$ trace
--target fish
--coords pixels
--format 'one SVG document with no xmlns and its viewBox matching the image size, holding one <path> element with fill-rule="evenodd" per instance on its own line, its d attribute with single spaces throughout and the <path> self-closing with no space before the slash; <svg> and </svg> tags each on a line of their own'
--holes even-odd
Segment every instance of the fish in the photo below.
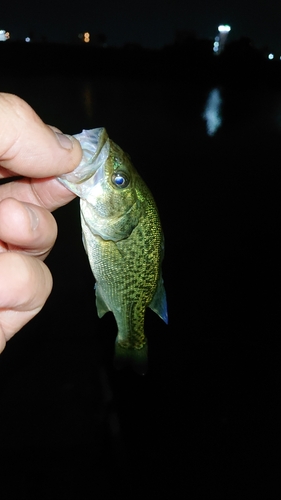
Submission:
<svg viewBox="0 0 281 500">
<path fill-rule="evenodd" d="M 144 330 L 145 311 L 149 306 L 167 325 L 168 317 L 166 295 L 162 275 L 162 262 L 164 254 L 164 237 L 157 206 L 149 189 L 133 165 L 130 156 L 109 138 L 105 128 L 89 129 L 73 136 L 81 143 L 83 154 L 81 162 L 73 172 L 61 175 L 58 179 L 61 183 L 80 198 L 80 212 L 83 244 L 89 260 L 90 266 L 96 281 L 95 288 L 97 313 L 100 318 L 109 311 L 113 312 L 117 325 L 118 331 L 115 344 L 115 365 L 118 369 L 129 366 L 142 376 L 146 373 L 148 365 L 147 356 L 147 340 Z"/>
</svg>

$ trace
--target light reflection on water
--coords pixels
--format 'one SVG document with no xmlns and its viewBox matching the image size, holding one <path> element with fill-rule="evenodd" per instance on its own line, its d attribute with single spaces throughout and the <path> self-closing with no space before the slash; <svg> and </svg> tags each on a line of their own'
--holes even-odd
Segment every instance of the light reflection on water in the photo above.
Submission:
<svg viewBox="0 0 281 500">
<path fill-rule="evenodd" d="M 83 83 L 81 87 L 82 97 L 83 95 L 84 114 L 88 117 L 89 121 L 93 121 L 94 119 L 94 87 L 90 81 L 89 80 L 85 80 L 84 85 Z"/>
<path fill-rule="evenodd" d="M 222 124 L 221 111 L 222 99 L 220 91 L 218 88 L 216 88 L 210 91 L 202 117 L 206 122 L 207 134 L 211 136 L 215 134 L 218 129 Z"/>
<path fill-rule="evenodd" d="M 166 202 L 180 186 L 185 192 L 184 198 L 177 197 L 177 203 L 186 204 L 187 198 L 197 211 L 206 203 L 206 199 L 215 197 L 211 189 L 221 189 L 223 184 L 228 183 L 237 170 L 237 165 L 250 176 L 250 172 L 257 163 L 266 163 L 262 158 L 267 155 L 266 164 L 273 166 L 277 163 L 268 156 L 275 148 L 279 150 L 280 132 L 281 91 L 268 89 L 247 89 L 231 87 L 218 89 L 210 86 L 205 82 L 198 86 L 187 82 L 154 80 L 150 81 L 134 80 L 123 77 L 105 77 L 85 78 L 81 76 L 65 77 L 44 77 L 20 78 L 2 77 L 1 91 L 14 93 L 26 100 L 46 123 L 56 126 L 66 133 L 75 134 L 87 129 L 105 127 L 111 139 L 130 155 L 135 166 L 151 190 L 159 207 L 160 213 L 164 212 L 163 223 L 171 218 L 169 206 Z M 206 129 L 206 100 L 210 105 L 208 115 L 210 129 Z M 222 176 L 222 164 L 216 160 L 222 157 L 227 158 Z M 220 124 L 220 109 L 223 105 L 223 120 Z M 201 116 L 205 109 L 205 121 Z"/>
<path fill-rule="evenodd" d="M 98 87 L 98 82 L 93 81 L 79 77 L 74 77 L 70 78 L 61 76 L 51 76 L 47 77 L 26 77 L 17 79 L 13 77 L 6 77 L 1 84 L 1 91 L 16 94 L 28 102 L 45 122 L 56 126 L 65 132 L 73 134 L 79 132 L 84 128 L 90 128 L 94 126 L 96 97 L 95 91 Z"/>
<path fill-rule="evenodd" d="M 26 100 L 46 123 L 54 125 L 66 133 L 74 134 L 86 129 L 105 127 L 112 139 L 131 155 L 134 164 L 147 179 L 153 169 L 156 178 L 154 189 L 160 189 L 165 182 L 162 169 L 178 165 L 192 165 L 198 168 L 217 153 L 228 154 L 229 149 L 245 148 L 245 139 L 255 141 L 255 135 L 265 137 L 272 132 L 279 135 L 280 127 L 281 91 L 268 89 L 259 89 L 213 88 L 205 82 L 198 86 L 187 82 L 154 80 L 150 81 L 134 80 L 123 77 L 103 77 L 85 78 L 81 76 L 66 77 L 59 76 L 19 78 L 4 76 L 1 81 L 1 91 L 14 93 Z M 214 144 L 218 151 L 213 151 Z M 223 105 L 223 121 L 221 110 Z"/>
</svg>

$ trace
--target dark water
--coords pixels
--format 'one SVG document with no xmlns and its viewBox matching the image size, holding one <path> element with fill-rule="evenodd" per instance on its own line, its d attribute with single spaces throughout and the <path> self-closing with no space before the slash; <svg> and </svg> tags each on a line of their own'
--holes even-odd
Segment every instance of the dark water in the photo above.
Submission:
<svg viewBox="0 0 281 500">
<path fill-rule="evenodd" d="M 137 81 L 118 77 L 87 79 L 75 75 L 71 78 L 1 78 L 1 91 L 15 93 L 27 100 L 44 121 L 72 134 L 87 128 L 105 126 L 111 138 L 130 154 L 135 165 L 153 192 L 159 208 L 166 239 L 164 278 L 167 291 L 170 323 L 167 328 L 152 311 L 147 311 L 146 330 L 149 341 L 149 372 L 143 379 L 130 371 L 117 372 L 111 367 L 116 329 L 113 317 L 97 318 L 94 301 L 93 280 L 80 240 L 79 207 L 77 200 L 55 213 L 59 229 L 58 241 L 47 262 L 54 276 L 54 290 L 43 312 L 10 341 L 0 359 L 1 454 L 8 486 L 6 498 L 74 499 L 111 498 L 122 493 L 127 498 L 254 498 L 273 498 L 276 469 L 273 460 L 276 437 L 277 377 L 279 373 L 279 358 L 277 351 L 279 300 L 279 161 L 281 113 L 281 91 L 238 87 L 219 88 L 221 101 L 221 126 L 213 136 L 208 135 L 202 115 L 212 87 L 207 82 Z"/>
</svg>

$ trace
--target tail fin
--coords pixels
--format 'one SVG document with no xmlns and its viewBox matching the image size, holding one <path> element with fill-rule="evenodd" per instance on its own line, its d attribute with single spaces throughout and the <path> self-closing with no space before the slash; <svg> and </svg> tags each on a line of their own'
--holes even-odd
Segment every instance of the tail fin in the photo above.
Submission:
<svg viewBox="0 0 281 500">
<path fill-rule="evenodd" d="M 148 364 L 147 359 L 147 345 L 145 344 L 141 349 L 131 348 L 125 348 L 121 346 L 117 341 L 115 347 L 115 354 L 114 365 L 117 370 L 121 369 L 127 367 L 125 366 L 130 366 L 134 371 L 140 375 L 145 375 L 147 371 Z"/>
</svg>

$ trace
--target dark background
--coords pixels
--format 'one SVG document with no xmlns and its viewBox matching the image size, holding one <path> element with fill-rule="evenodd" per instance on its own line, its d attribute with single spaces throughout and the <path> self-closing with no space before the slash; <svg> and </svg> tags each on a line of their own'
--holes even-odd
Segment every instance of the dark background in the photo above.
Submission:
<svg viewBox="0 0 281 500">
<path fill-rule="evenodd" d="M 80 70 L 73 72 L 66 59 L 48 59 L 34 60 L 34 53 L 25 53 L 27 71 L 18 75 L 16 56 L 1 80 L 1 91 L 15 93 L 27 101 L 45 121 L 71 134 L 78 133 L 84 128 L 106 127 L 110 137 L 130 154 L 136 167 L 152 191 L 158 206 L 166 239 L 166 250 L 163 272 L 168 301 L 169 321 L 168 327 L 148 309 L 146 319 L 146 332 L 149 344 L 149 372 L 144 378 L 129 370 L 115 371 L 112 363 L 116 325 L 110 313 L 99 321 L 96 313 L 93 278 L 82 246 L 78 199 L 55 212 L 59 230 L 58 240 L 47 262 L 54 277 L 54 289 L 43 311 L 9 342 L 0 359 L 1 485 L 3 499 L 180 498 L 248 498 L 274 498 L 277 475 L 276 453 L 279 359 L 278 343 L 279 319 L 279 178 L 281 95 L 279 66 L 273 66 L 256 59 L 246 60 L 211 58 L 200 65 L 182 54 L 151 59 L 151 54 L 112 55 L 105 60 L 100 52 L 75 53 Z M 220 91 L 222 99 L 222 125 L 214 136 L 208 136 L 202 115 L 210 92 L 214 87 Z"/>
<path fill-rule="evenodd" d="M 196 0 L 133 0 L 118 0 L 104 0 L 100 2 L 89 0 L 83 0 L 80 6 L 65 0 L 49 0 L 45 3 L 38 4 L 37 0 L 9 0 L 9 2 L 2 2 L 0 28 L 10 32 L 10 41 L 23 40 L 28 36 L 34 41 L 42 41 L 68 43 L 78 42 L 78 34 L 86 31 L 90 32 L 92 43 L 96 41 L 97 35 L 104 34 L 107 46 L 121 47 L 125 44 L 138 44 L 148 48 L 161 48 L 166 45 L 173 43 L 178 33 L 192 33 L 199 38 L 214 40 L 219 25 L 226 24 L 231 25 L 231 30 L 228 36 L 228 40 L 235 40 L 247 35 L 258 48 L 266 47 L 275 53 L 277 59 L 281 54 L 280 26 L 281 6 L 279 0 L 273 0 L 269 3 L 265 0 Z"/>
</svg>

